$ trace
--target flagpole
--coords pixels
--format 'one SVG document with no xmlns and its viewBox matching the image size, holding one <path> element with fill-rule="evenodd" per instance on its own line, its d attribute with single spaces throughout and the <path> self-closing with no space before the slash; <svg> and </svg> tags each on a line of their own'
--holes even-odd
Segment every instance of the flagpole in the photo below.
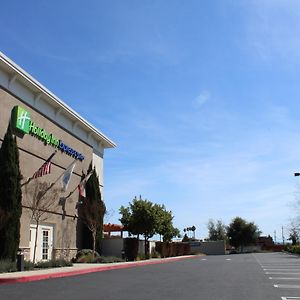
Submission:
<svg viewBox="0 0 300 300">
<path fill-rule="evenodd" d="M 75 189 L 71 191 L 67 197 L 64 198 L 67 199 L 78 189 L 78 185 L 74 188 Z M 80 180 L 80 182 L 81 182 L 81 181 Z M 79 184 L 80 184 L 80 183 L 79 182 Z"/>
<path fill-rule="evenodd" d="M 90 175 L 93 171 L 92 169 L 89 173 L 88 172 L 86 176 L 84 176 L 84 178 L 78 183 L 80 184 L 76 186 L 74 190 L 69 193 L 69 195 L 64 199 L 67 199 L 77 190 L 79 185 L 85 180 L 86 180 L 86 178 L 90 176 Z"/>
<path fill-rule="evenodd" d="M 56 180 L 56 181 L 53 182 L 45 191 L 40 198 L 40 199 L 44 197 L 47 192 L 59 181 L 64 174 L 66 170 L 70 168 L 76 161 L 76 159 L 74 159 L 74 160 L 65 170 Z"/>
</svg>

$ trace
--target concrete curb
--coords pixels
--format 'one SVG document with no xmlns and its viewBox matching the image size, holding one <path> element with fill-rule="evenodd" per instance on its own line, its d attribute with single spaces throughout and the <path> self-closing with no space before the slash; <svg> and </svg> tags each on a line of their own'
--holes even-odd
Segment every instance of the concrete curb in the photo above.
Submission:
<svg viewBox="0 0 300 300">
<path fill-rule="evenodd" d="M 187 256 L 170 258 L 144 261 L 123 263 L 110 265 L 104 265 L 96 267 L 92 267 L 84 269 L 73 270 L 67 271 L 62 271 L 60 270 L 56 272 L 52 273 L 48 273 L 32 275 L 27 275 L 12 277 L 6 277 L 0 278 L 0 284 L 19 283 L 35 281 L 57 278 L 67 277 L 87 274 L 97 272 L 101 272 L 110 270 L 130 268 L 135 267 L 149 265 L 166 263 L 171 262 L 198 257 L 196 254 L 191 256 Z"/>
</svg>

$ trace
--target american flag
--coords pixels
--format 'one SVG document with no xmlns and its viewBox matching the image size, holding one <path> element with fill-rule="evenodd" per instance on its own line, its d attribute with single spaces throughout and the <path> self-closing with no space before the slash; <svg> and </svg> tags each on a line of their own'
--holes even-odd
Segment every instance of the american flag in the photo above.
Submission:
<svg viewBox="0 0 300 300">
<path fill-rule="evenodd" d="M 45 162 L 33 175 L 32 178 L 33 179 L 44 176 L 45 175 L 50 173 L 51 171 L 51 160 L 56 153 L 55 151 Z"/>
</svg>

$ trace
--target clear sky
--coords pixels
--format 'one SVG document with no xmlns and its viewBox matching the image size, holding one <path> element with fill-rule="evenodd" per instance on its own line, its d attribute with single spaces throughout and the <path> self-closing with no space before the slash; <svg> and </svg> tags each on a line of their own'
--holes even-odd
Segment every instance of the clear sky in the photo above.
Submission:
<svg viewBox="0 0 300 300">
<path fill-rule="evenodd" d="M 287 226 L 290 218 L 296 215 L 292 206 L 299 183 L 292 173 L 300 169 L 300 1 L 296 0 L 199 0 L 179 1 L 175 0 L 63 1 L 20 1 L 12 0 L 1 3 L 0 34 L 0 50 L 116 143 L 118 147 L 105 152 L 105 202 L 110 213 L 106 218 L 107 222 L 118 222 L 120 205 L 127 205 L 136 194 L 157 203 L 163 203 L 175 214 L 174 225 L 181 229 L 195 224 L 197 237 L 207 237 L 206 225 L 209 218 L 222 219 L 227 225 L 236 215 L 255 222 L 263 233 L 273 235 L 275 229 L 279 240 L 282 226 Z"/>
</svg>

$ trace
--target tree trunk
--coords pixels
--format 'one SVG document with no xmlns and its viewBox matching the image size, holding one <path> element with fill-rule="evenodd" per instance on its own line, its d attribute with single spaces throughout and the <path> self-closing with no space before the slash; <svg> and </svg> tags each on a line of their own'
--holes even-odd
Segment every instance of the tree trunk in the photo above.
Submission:
<svg viewBox="0 0 300 300">
<path fill-rule="evenodd" d="M 95 254 L 96 240 L 96 231 L 94 231 L 92 232 L 93 242 L 93 258 L 95 258 Z"/>
<path fill-rule="evenodd" d="M 36 226 L 35 240 L 34 245 L 34 249 L 33 260 L 33 264 L 35 264 L 36 252 L 37 244 L 38 232 L 39 222 L 35 222 L 37 223 Z"/>
<path fill-rule="evenodd" d="M 146 260 L 147 252 L 147 238 L 145 235 L 144 244 L 145 258 Z"/>
</svg>

